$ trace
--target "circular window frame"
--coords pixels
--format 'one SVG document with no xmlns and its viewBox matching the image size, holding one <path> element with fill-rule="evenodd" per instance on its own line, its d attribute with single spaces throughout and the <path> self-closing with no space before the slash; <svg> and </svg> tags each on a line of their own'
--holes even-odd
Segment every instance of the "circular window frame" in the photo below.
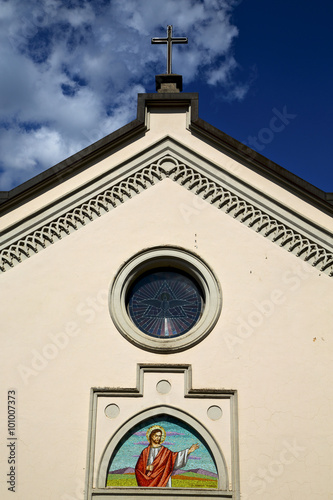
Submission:
<svg viewBox="0 0 333 500">
<path fill-rule="evenodd" d="M 156 247 L 141 252 L 135 255 L 120 268 L 110 288 L 109 305 L 110 315 L 119 332 L 131 343 L 142 349 L 157 353 L 171 353 L 189 349 L 205 338 L 215 325 L 221 312 L 222 300 L 221 288 L 217 279 L 206 263 L 197 256 L 183 249 L 174 247 Z M 198 284 L 202 291 L 204 304 L 201 317 L 191 329 L 182 335 L 172 338 L 160 338 L 147 335 L 134 324 L 127 310 L 127 295 L 132 285 L 143 273 L 155 269 L 168 267 L 180 270 L 191 276 Z"/>
</svg>

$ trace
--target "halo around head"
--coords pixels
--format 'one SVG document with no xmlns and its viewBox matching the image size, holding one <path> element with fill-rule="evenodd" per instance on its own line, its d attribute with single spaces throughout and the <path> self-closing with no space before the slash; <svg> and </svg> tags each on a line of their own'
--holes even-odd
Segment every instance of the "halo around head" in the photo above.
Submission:
<svg viewBox="0 0 333 500">
<path fill-rule="evenodd" d="M 149 428 L 148 429 L 146 435 L 148 442 L 150 442 L 150 436 L 152 431 L 157 430 L 161 431 L 162 434 L 161 439 L 161 443 L 163 443 L 165 441 L 166 437 L 166 433 L 165 429 L 161 426 L 157 425 L 154 425 Z"/>
</svg>

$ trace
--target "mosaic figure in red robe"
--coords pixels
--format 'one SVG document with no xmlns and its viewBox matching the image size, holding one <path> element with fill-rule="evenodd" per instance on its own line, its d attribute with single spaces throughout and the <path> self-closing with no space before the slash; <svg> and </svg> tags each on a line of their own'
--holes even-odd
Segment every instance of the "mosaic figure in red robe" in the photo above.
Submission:
<svg viewBox="0 0 333 500">
<path fill-rule="evenodd" d="M 158 425 L 154 425 L 148 429 L 146 436 L 149 442 L 149 446 L 143 450 L 137 462 L 135 469 L 135 473 L 138 486 L 143 487 L 171 487 L 171 475 L 173 470 L 181 468 L 185 466 L 190 454 L 200 447 L 198 444 L 194 444 L 188 449 L 178 452 L 173 452 L 162 445 L 166 437 L 166 433 L 164 428 Z"/>
</svg>

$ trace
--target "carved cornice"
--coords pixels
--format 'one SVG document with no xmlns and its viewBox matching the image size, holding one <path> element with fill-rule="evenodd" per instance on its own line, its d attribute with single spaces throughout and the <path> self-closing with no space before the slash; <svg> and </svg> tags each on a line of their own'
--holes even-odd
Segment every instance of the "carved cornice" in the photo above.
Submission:
<svg viewBox="0 0 333 500">
<path fill-rule="evenodd" d="M 176 182 L 248 227 L 301 258 L 320 270 L 332 276 L 333 272 L 333 253 L 273 216 L 223 186 L 170 155 L 165 155 L 158 160 L 143 168 L 138 172 L 102 191 L 87 201 L 79 205 L 37 229 L 0 251 L 0 270 L 3 272 L 20 262 L 82 227 L 88 223 L 108 212 L 140 192 L 167 178 Z"/>
</svg>

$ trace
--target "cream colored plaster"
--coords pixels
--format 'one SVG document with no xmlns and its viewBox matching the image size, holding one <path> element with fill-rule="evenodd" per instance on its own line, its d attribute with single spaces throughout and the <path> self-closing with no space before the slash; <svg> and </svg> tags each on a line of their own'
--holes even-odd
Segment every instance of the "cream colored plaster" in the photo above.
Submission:
<svg viewBox="0 0 333 500">
<path fill-rule="evenodd" d="M 182 110 L 160 111 L 156 109 L 149 113 L 149 119 L 150 127 L 144 136 L 115 151 L 109 156 L 92 165 L 87 169 L 64 182 L 59 173 L 59 185 L 3 216 L 0 225 L 0 229 L 4 230 L 24 218 L 69 194 L 78 188 L 83 187 L 88 183 L 107 172 L 111 171 L 124 162 L 129 161 L 134 156 L 167 136 L 171 137 L 204 158 L 216 164 L 217 168 L 228 172 L 276 200 L 303 216 L 325 228 L 333 230 L 332 219 L 328 216 L 300 199 L 296 196 L 238 162 L 234 160 L 214 147 L 192 135 L 186 127 L 186 121 L 187 113 L 186 109 Z M 223 179 L 223 172 L 220 173 Z"/>
<path fill-rule="evenodd" d="M 113 169 L 122 163 L 127 161 L 162 138 L 166 136 L 168 132 L 177 132 L 178 141 L 184 134 L 188 134 L 186 127 L 186 112 L 177 112 L 169 114 L 161 113 L 161 120 L 156 120 L 161 122 L 163 125 L 160 129 L 158 123 L 142 137 L 126 144 L 126 146 L 115 151 L 109 156 L 91 165 L 90 167 L 64 182 L 61 173 L 59 173 L 59 184 L 52 189 L 12 211 L 2 216 L 0 223 L 0 229 L 5 229 L 25 217 L 62 198 L 66 195 L 79 188 L 84 186 L 101 175 Z M 151 113 L 152 118 L 156 116 L 155 113 Z M 156 121 L 152 119 L 153 125 Z"/>
<path fill-rule="evenodd" d="M 217 166 L 241 179 L 247 183 L 257 188 L 259 192 L 265 193 L 269 196 L 294 210 L 299 214 L 306 217 L 328 229 L 333 230 L 333 225 L 332 218 L 321 212 L 288 191 L 278 186 L 273 182 L 258 174 L 253 171 L 246 166 L 240 163 L 218 149 L 199 139 L 188 131 L 184 122 L 185 116 L 184 112 L 183 120 L 177 119 L 178 115 L 172 114 L 168 115 L 164 113 L 151 113 L 150 125 L 152 134 L 161 132 L 161 137 L 167 135 L 182 143 L 191 150 L 209 161 L 214 162 Z"/>
<path fill-rule="evenodd" d="M 17 389 L 18 449 L 17 498 L 27 500 L 42 498 L 68 500 L 67 494 L 77 499 L 75 489 L 84 482 L 91 387 L 136 387 L 136 363 L 184 363 L 193 365 L 193 388 L 237 389 L 239 395 L 241 498 L 280 500 L 327 500 L 333 490 L 331 469 L 332 375 L 331 365 L 332 355 L 332 285 L 330 279 L 208 204 L 202 206 L 187 220 L 182 215 L 181 206 L 197 207 L 196 196 L 167 179 L 63 240 L 23 263 L 1 277 L 2 364 L 1 375 L 8 385 Z M 222 313 L 216 326 L 206 339 L 188 351 L 170 355 L 145 352 L 126 341 L 113 326 L 106 301 L 107 292 L 120 266 L 134 254 L 147 247 L 166 244 L 177 245 L 197 253 L 213 270 L 221 284 L 223 296 Z M 2 478 L 0 497 L 12 499 Z M 6 415 L 6 391 L 0 401 L 2 415 Z M 9 466 L 4 459 L 1 466 L 1 477 L 5 478 Z M 192 400 L 188 407 L 196 418 L 196 409 Z M 132 404 L 134 413 L 140 405 L 136 400 Z M 54 354 L 53 359 L 45 359 L 46 352 Z"/>
<path fill-rule="evenodd" d="M 164 108 L 160 109 L 149 109 L 149 124 L 150 130 L 152 134 L 158 134 L 162 137 L 170 135 L 170 131 L 174 137 L 182 137 L 188 133 L 186 129 L 187 125 L 187 108 L 172 109 L 172 107 L 169 111 L 166 107 L 163 111 Z"/>
<path fill-rule="evenodd" d="M 323 227 L 333 230 L 332 218 L 283 188 L 278 186 L 273 182 L 258 174 L 246 166 L 231 158 L 231 157 L 197 138 L 189 133 L 187 133 L 181 138 L 181 142 L 194 152 L 214 163 L 220 168 L 232 174 L 250 185 L 255 187 L 258 191 L 263 193 L 293 210 L 299 214 L 317 223 Z M 180 139 L 171 132 L 169 135 L 179 141 Z M 328 186 L 327 192 L 333 187 Z"/>
</svg>

